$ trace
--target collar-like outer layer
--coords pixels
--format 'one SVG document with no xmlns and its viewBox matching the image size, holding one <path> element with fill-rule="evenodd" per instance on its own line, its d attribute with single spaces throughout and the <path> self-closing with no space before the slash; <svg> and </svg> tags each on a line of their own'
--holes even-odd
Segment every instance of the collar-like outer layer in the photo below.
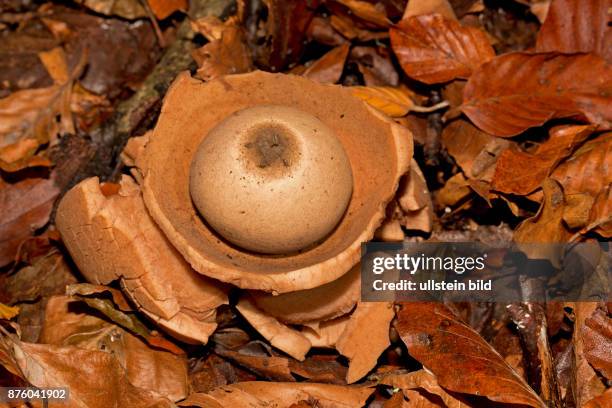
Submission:
<svg viewBox="0 0 612 408">
<path fill-rule="evenodd" d="M 257 72 L 221 77 L 206 83 L 192 78 L 188 73 L 180 74 L 167 93 L 158 122 L 142 155 L 136 162 L 144 177 L 142 186 L 145 203 L 151 215 L 185 259 L 200 273 L 244 288 L 283 293 L 317 287 L 334 280 L 345 273 L 359 261 L 361 244 L 371 239 L 384 218 L 386 205 L 393 198 L 400 178 L 409 168 L 412 155 L 412 137 L 410 132 L 351 95 L 349 90 L 340 86 L 324 85 L 298 76 Z M 353 194 L 347 212 L 332 234 L 318 246 L 305 252 L 286 256 L 269 256 L 250 253 L 228 244 L 205 223 L 196 211 L 189 194 L 189 172 L 194 152 L 212 127 L 237 110 L 263 104 L 287 105 L 313 114 L 333 130 L 341 142 L 350 160 L 354 179 Z"/>
</svg>

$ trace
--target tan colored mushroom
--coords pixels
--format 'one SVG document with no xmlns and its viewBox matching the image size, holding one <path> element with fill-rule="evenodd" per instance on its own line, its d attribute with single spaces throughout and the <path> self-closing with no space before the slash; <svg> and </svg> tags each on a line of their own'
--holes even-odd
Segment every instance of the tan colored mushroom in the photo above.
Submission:
<svg viewBox="0 0 612 408">
<path fill-rule="evenodd" d="M 352 96 L 350 91 L 342 87 L 319 84 L 304 78 L 290 75 L 255 72 L 247 74 L 225 76 L 203 84 L 186 73 L 179 75 L 167 93 L 158 122 L 137 164 L 143 176 L 143 196 L 149 212 L 174 246 L 198 272 L 243 288 L 282 293 L 318 287 L 343 275 L 359 261 L 361 243 L 371 239 L 384 218 L 386 205 L 394 196 L 400 177 L 407 172 L 412 154 L 412 139 L 409 131 Z M 214 208 L 207 207 L 201 191 L 196 187 L 204 186 L 211 176 L 203 169 L 218 172 L 216 181 L 216 194 L 221 197 Z M 319 190 L 310 184 L 325 183 L 320 177 L 333 179 L 342 184 L 337 192 Z M 278 232 L 274 217 L 266 206 L 279 209 L 278 217 L 284 231 Z M 300 169 L 317 169 L 320 165 L 324 173 L 311 172 L 299 179 Z M 348 180 L 348 172 L 341 151 L 345 151 L 352 175 L 352 189 Z M 293 195 L 297 186 L 317 196 Z M 247 203 L 253 208 L 240 205 L 248 194 L 260 194 Z M 207 158 L 226 164 L 214 167 Z M 320 131 L 323 141 L 317 141 L 312 136 Z M 277 232 L 267 235 L 262 224 Z M 266 188 L 257 188 L 257 181 L 265 181 Z M 345 203 L 347 191 L 352 191 L 349 203 Z M 324 151 L 339 143 L 328 156 Z M 287 210 L 292 204 L 302 211 Z M 229 172 L 239 168 L 241 176 Z M 262 147 L 248 148 L 259 141 Z M 284 186 L 277 190 L 275 182 Z M 244 225 L 244 232 L 235 226 Z M 216 141 L 208 144 L 209 137 Z"/>
<path fill-rule="evenodd" d="M 124 290 L 142 312 L 176 337 L 185 341 L 206 343 L 209 336 L 216 329 L 216 307 L 227 302 L 224 285 L 206 278 L 194 272 L 181 256 L 169 243 L 150 217 L 143 204 L 139 188 L 133 180 L 126 176 L 121 179 L 119 191 L 107 197 L 101 188 L 97 178 L 90 178 L 80 183 L 68 192 L 58 206 L 56 224 L 65 244 L 82 274 L 91 282 L 104 285 L 120 278 Z"/>
<path fill-rule="evenodd" d="M 388 343 L 388 326 L 394 312 L 390 307 L 361 304 L 353 314 L 360 292 L 359 260 L 362 243 L 370 240 L 381 225 L 390 206 L 400 208 L 390 220 L 407 228 L 412 215 L 426 211 L 428 205 L 409 187 L 423 177 L 413 164 L 411 175 L 404 177 L 411 167 L 412 139 L 410 132 L 356 98 L 344 87 L 320 84 L 294 75 L 253 73 L 221 77 L 204 83 L 183 72 L 168 90 L 156 128 L 143 137 L 131 139 L 123 155 L 140 187 L 128 177 L 123 177 L 119 193 L 106 197 L 96 179 L 85 180 L 68 193 L 59 205 L 57 223 L 66 245 L 86 278 L 98 284 L 120 279 L 123 287 L 143 312 L 181 340 L 205 342 L 215 327 L 215 308 L 227 300 L 222 281 L 245 289 L 236 308 L 272 345 L 301 360 L 311 347 L 336 347 L 351 360 L 348 380 L 353 383 L 367 373 Z M 366 322 L 376 329 L 371 343 L 361 344 L 356 338 Z M 396 193 L 401 179 L 402 193 Z"/>
</svg>

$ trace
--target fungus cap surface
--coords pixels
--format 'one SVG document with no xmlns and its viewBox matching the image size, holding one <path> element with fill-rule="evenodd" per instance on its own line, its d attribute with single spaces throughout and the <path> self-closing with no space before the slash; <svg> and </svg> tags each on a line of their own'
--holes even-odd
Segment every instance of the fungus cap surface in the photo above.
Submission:
<svg viewBox="0 0 612 408">
<path fill-rule="evenodd" d="M 331 129 L 313 115 L 291 107 L 272 105 L 263 105 L 237 111 L 212 128 L 203 140 L 195 153 L 190 172 L 190 192 L 196 208 L 210 226 L 225 239 L 239 247 L 258 253 L 287 254 L 313 245 L 324 239 L 340 221 L 349 203 L 352 190 L 352 174 L 349 160 L 340 142 Z"/>
<path fill-rule="evenodd" d="M 167 93 L 158 122 L 137 164 L 143 175 L 143 194 L 146 206 L 154 219 L 177 249 L 198 272 L 235 285 L 239 287 L 281 293 L 316 287 L 339 278 L 358 262 L 362 243 L 369 240 L 384 218 L 386 205 L 395 194 L 399 178 L 409 169 L 412 152 L 412 138 L 409 131 L 352 96 L 349 90 L 339 86 L 324 85 L 293 75 L 255 72 L 223 77 L 204 83 L 184 73 L 179 75 Z M 215 232 L 199 215 L 192 201 L 189 188 L 191 164 L 198 147 L 213 128 L 238 110 L 270 104 L 292 107 L 314 116 L 328 127 L 339 140 L 349 160 L 353 176 L 353 192 L 346 212 L 332 233 L 318 245 L 301 252 L 280 256 L 256 254 L 230 244 Z"/>
</svg>

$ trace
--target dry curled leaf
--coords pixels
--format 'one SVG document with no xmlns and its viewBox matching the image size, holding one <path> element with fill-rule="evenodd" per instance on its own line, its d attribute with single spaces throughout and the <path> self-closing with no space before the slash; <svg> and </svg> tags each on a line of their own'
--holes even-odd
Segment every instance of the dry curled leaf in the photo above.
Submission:
<svg viewBox="0 0 612 408">
<path fill-rule="evenodd" d="M 2 216 L 0 223 L 0 267 L 12 262 L 22 241 L 33 235 L 36 231 L 47 223 L 56 197 L 60 192 L 52 179 L 30 178 L 11 184 L 7 183 L 0 178 L 0 212 Z"/>
<path fill-rule="evenodd" d="M 159 19 L 164 19 L 169 16 L 173 13 L 177 11 L 186 11 L 188 7 L 188 0 L 146 0 L 155 16 Z"/>
<path fill-rule="evenodd" d="M 447 19 L 437 14 L 408 17 L 390 29 L 392 47 L 403 69 L 408 76 L 428 84 L 446 82 L 456 78 L 468 78 L 477 67 L 494 57 L 495 53 L 483 31 L 473 27 L 462 27 L 458 22 Z"/>
<path fill-rule="evenodd" d="M 253 67 L 251 56 L 245 41 L 244 34 L 241 27 L 237 26 L 233 20 L 228 20 L 219 33 L 214 35 L 219 35 L 219 39 L 213 39 L 201 48 L 193 51 L 192 55 L 199 67 L 196 76 L 201 79 L 207 81 L 223 75 L 242 73 L 250 71 Z"/>
<path fill-rule="evenodd" d="M 359 303 L 350 318 L 342 334 L 336 343 L 336 349 L 350 360 L 346 381 L 350 384 L 357 381 L 366 375 L 375 366 L 380 355 L 389 345 L 389 329 L 391 321 L 395 314 L 392 303 L 378 302 L 369 302 L 367 303 Z"/>
<path fill-rule="evenodd" d="M 559 162 L 571 153 L 573 149 L 587 138 L 593 129 L 589 126 L 567 126 L 553 129 L 549 139 L 540 145 L 537 150 L 532 153 L 526 153 L 513 146 L 503 151 L 497 161 L 495 172 L 492 182 L 493 189 L 506 193 L 526 195 L 539 188 L 544 179 L 548 176 Z"/>
<path fill-rule="evenodd" d="M 401 117 L 406 115 L 414 104 L 408 92 L 401 88 L 386 87 L 355 86 L 350 88 L 355 96 L 363 100 L 370 105 L 391 117 Z"/>
<path fill-rule="evenodd" d="M 481 66 L 470 78 L 464 90 L 464 103 L 460 109 L 481 129 L 496 136 L 509 137 L 516 135 L 531 127 L 542 125 L 550 119 L 577 116 L 586 119 L 590 122 L 605 128 L 612 126 L 612 107 L 607 96 L 612 92 L 612 71 L 601 57 L 590 54 L 564 55 L 552 53 L 542 54 L 518 53 L 509 53 L 497 57 Z"/>
<path fill-rule="evenodd" d="M 19 368 L 25 378 L 32 385 L 38 387 L 68 387 L 70 391 L 70 398 L 71 406 L 87 408 L 106 408 L 112 406 L 121 406 L 137 408 L 157 408 L 174 406 L 171 402 L 155 393 L 136 387 L 129 382 L 125 371 L 115 356 L 106 352 L 94 350 L 88 350 L 73 346 L 59 346 L 44 344 L 37 344 L 22 342 L 16 339 L 4 337 L 10 357 Z"/>
<path fill-rule="evenodd" d="M 187 363 L 185 355 L 177 355 L 161 349 L 151 347 L 137 337 L 106 320 L 89 313 L 88 309 L 80 307 L 77 301 L 67 296 L 54 296 L 49 299 L 45 311 L 45 317 L 39 343 L 61 346 L 75 346 L 83 349 L 104 351 L 116 357 L 119 363 L 125 371 L 127 378 L 132 385 L 161 395 L 173 401 L 184 399 L 187 395 Z"/>
<path fill-rule="evenodd" d="M 426 391 L 425 395 L 432 394 L 439 398 L 428 398 L 432 407 L 444 406 L 448 408 L 463 408 L 467 405 L 450 394 L 439 385 L 435 376 L 431 373 L 423 369 L 412 372 L 392 372 L 384 374 L 380 380 L 380 383 L 401 389 L 405 396 L 410 399 L 411 396 L 415 396 L 412 392 Z M 440 405 L 435 403 L 440 401 Z"/>
<path fill-rule="evenodd" d="M 8 306 L 0 302 L 0 319 L 10 320 L 11 319 L 19 314 L 19 308 L 15 306 Z"/>
<path fill-rule="evenodd" d="M 374 388 L 344 386 L 327 384 L 307 383 L 244 382 L 220 387 L 207 394 L 196 393 L 189 396 L 187 400 L 180 403 L 181 406 L 193 406 L 207 408 L 247 407 L 265 406 L 269 407 L 288 408 L 294 406 L 302 401 L 309 401 L 307 406 L 325 408 L 349 408 L 362 407 L 373 392 Z"/>
<path fill-rule="evenodd" d="M 608 0 L 553 0 L 550 6 L 545 20 L 538 33 L 536 48 L 536 52 L 547 52 L 556 51 L 564 53 L 591 53 L 599 54 L 610 62 L 612 57 L 612 31 L 609 25 L 610 16 L 609 11 L 610 4 Z"/>
<path fill-rule="evenodd" d="M 439 385 L 450 391 L 477 395 L 486 397 L 493 401 L 524 405 L 535 407 L 544 408 L 545 404 L 528 385 L 480 335 L 466 324 L 462 322 L 442 303 L 403 303 L 395 325 L 398 333 L 408 348 L 408 352 L 436 376 Z"/>
<path fill-rule="evenodd" d="M 382 11 L 376 4 L 361 0 L 333 0 L 341 4 L 350 10 L 350 13 L 362 20 L 373 25 L 374 27 L 383 28 L 387 28 L 390 24 L 383 7 Z"/>
<path fill-rule="evenodd" d="M 563 191 L 560 186 L 555 180 L 549 178 L 544 181 L 542 186 L 544 198 L 538 212 L 533 216 L 523 221 L 516 229 L 514 233 L 514 240 L 518 243 L 526 244 L 520 246 L 522 251 L 531 259 L 549 259 L 555 265 L 559 265 L 561 255 L 558 250 L 550 246 L 530 246 L 529 243 L 563 243 L 568 241 L 570 234 L 563 222 L 563 213 L 565 202 Z"/>
<path fill-rule="evenodd" d="M 454 10 L 448 0 L 410 0 L 407 4 L 402 19 L 404 19 L 413 16 L 437 13 L 450 20 L 457 20 Z"/>
<path fill-rule="evenodd" d="M 127 19 L 134 19 L 147 17 L 146 11 L 142 4 L 139 0 L 76 0 L 76 2 L 82 4 L 86 7 L 98 13 L 109 16 L 118 16 Z"/>
<path fill-rule="evenodd" d="M 319 59 L 307 67 L 301 75 L 311 79 L 323 83 L 328 83 L 332 84 L 337 83 L 340 79 L 344 69 L 345 62 L 347 58 L 350 48 L 349 44 L 344 44 L 334 48 Z"/>
<path fill-rule="evenodd" d="M 612 320 L 603 308 L 598 308 L 589 317 L 585 319 L 585 324 L 582 334 L 582 340 L 584 344 L 585 356 L 589 363 L 605 377 L 612 380 L 612 353 L 609 352 L 612 350 Z"/>
</svg>

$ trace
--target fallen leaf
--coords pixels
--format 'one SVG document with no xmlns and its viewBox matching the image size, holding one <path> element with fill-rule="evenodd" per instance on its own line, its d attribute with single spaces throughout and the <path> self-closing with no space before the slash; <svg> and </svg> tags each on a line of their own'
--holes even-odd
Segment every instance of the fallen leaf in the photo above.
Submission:
<svg viewBox="0 0 612 408">
<path fill-rule="evenodd" d="M 188 0 L 146 0 L 154 14 L 160 20 L 164 19 L 172 14 L 177 11 L 186 11 L 188 8 Z"/>
<path fill-rule="evenodd" d="M 609 24 L 609 0 L 553 0 L 548 10 L 547 16 L 538 33 L 536 48 L 536 52 L 546 52 L 557 51 L 563 53 L 594 53 L 600 55 L 610 62 L 612 58 L 612 50 L 611 46 L 612 34 Z"/>
<path fill-rule="evenodd" d="M 612 353 L 609 352 L 612 350 L 612 320 L 602 308 L 598 308 L 589 317 L 585 319 L 585 325 L 582 332 L 582 339 L 584 346 L 584 350 L 587 361 L 607 379 L 612 379 Z"/>
<path fill-rule="evenodd" d="M 409 354 L 421 363 L 436 376 L 439 385 L 450 391 L 477 395 L 486 397 L 493 401 L 525 405 L 544 408 L 545 404 L 525 382 L 479 334 L 460 320 L 442 303 L 403 303 L 397 317 L 396 330 L 408 348 Z"/>
<path fill-rule="evenodd" d="M 15 258 L 20 244 L 48 222 L 55 199 L 60 192 L 52 179 L 30 178 L 11 184 L 7 183 L 0 178 L 0 212 L 2 216 L 0 223 L 0 267 L 9 263 Z"/>
<path fill-rule="evenodd" d="M 365 42 L 385 39 L 389 37 L 388 31 L 372 31 L 366 28 L 362 28 L 358 19 L 352 19 L 350 15 L 339 10 L 332 10 L 336 13 L 330 17 L 330 23 L 332 27 L 348 40 L 357 40 L 361 42 Z M 338 4 L 336 3 L 326 3 L 329 5 Z"/>
<path fill-rule="evenodd" d="M 319 0 L 298 0 L 294 1 L 272 0 L 264 0 L 253 7 L 247 7 L 244 2 L 238 2 L 238 15 L 247 32 L 247 39 L 257 65 L 267 68 L 272 71 L 279 71 L 289 64 L 298 61 L 302 55 L 306 30 L 314 15 L 314 11 L 319 4 Z M 262 47 L 261 44 L 268 44 Z"/>
<path fill-rule="evenodd" d="M 585 404 L 583 408 L 607 408 L 612 406 L 612 388 L 610 388 L 602 394 L 592 399 Z"/>
<path fill-rule="evenodd" d="M 214 40 L 200 48 L 193 51 L 192 55 L 199 67 L 197 71 L 196 77 L 206 81 L 224 75 L 242 73 L 250 71 L 253 67 L 251 57 L 246 44 L 242 28 L 230 22 L 222 30 L 220 39 Z"/>
<path fill-rule="evenodd" d="M 405 396 L 410 399 L 413 394 L 408 391 L 417 391 L 423 390 L 438 397 L 440 405 L 429 402 L 433 406 L 443 406 L 449 408 L 463 408 L 468 406 L 450 394 L 439 385 L 436 376 L 425 370 L 422 369 L 414 372 L 392 372 L 382 375 L 379 383 L 401 389 Z"/>
<path fill-rule="evenodd" d="M 323 83 L 328 83 L 332 84 L 336 83 L 340 80 L 349 51 L 350 47 L 349 44 L 344 44 L 332 49 L 306 68 L 302 75 L 310 79 Z"/>
<path fill-rule="evenodd" d="M 589 222 L 591 211 L 595 201 L 595 198 L 587 194 L 578 193 L 580 194 L 566 194 L 565 197 L 566 204 L 563 210 L 563 220 L 570 229 L 575 229 L 585 227 Z"/>
<path fill-rule="evenodd" d="M 307 338 L 299 332 L 268 315 L 256 308 L 256 307 L 248 297 L 245 297 L 240 300 L 236 306 L 238 310 L 247 321 L 265 338 L 275 347 L 283 351 L 299 361 L 304 360 L 306 353 L 310 350 L 311 345 Z"/>
<path fill-rule="evenodd" d="M 376 366 L 378 359 L 382 353 L 390 345 L 389 334 L 390 324 L 395 315 L 392 303 L 378 302 L 360 302 L 351 316 L 342 334 L 336 343 L 336 349 L 350 361 L 346 381 L 350 384 L 357 381 L 363 377 Z"/>
<path fill-rule="evenodd" d="M 574 148 L 586 139 L 594 129 L 589 126 L 565 126 L 552 129 L 549 139 L 543 143 L 532 153 L 528 153 L 518 150 L 517 146 L 513 146 L 503 151 L 497 161 L 492 182 L 493 189 L 506 193 L 521 195 L 526 195 L 539 188 L 544 179 L 549 176 L 553 169 L 561 160 L 570 155 Z"/>
<path fill-rule="evenodd" d="M 310 23 L 306 33 L 308 38 L 322 44 L 335 47 L 346 43 L 347 41 L 342 35 L 333 28 L 328 18 L 317 16 L 315 16 Z"/>
<path fill-rule="evenodd" d="M 31 167 L 48 167 L 52 166 L 52 162 L 47 158 L 35 154 L 39 146 L 39 142 L 34 139 L 26 138 L 4 147 L 0 147 L 0 169 L 1 169 L 7 172 L 14 172 Z"/>
<path fill-rule="evenodd" d="M 612 238 L 612 185 L 609 185 L 598 194 L 592 207 L 591 210 L 588 224 L 585 231 L 592 230 L 606 238 Z"/>
<path fill-rule="evenodd" d="M 138 0 L 76 0 L 76 2 L 98 13 L 109 16 L 118 16 L 127 19 L 134 19 L 148 17 L 145 9 Z"/>
<path fill-rule="evenodd" d="M 573 395 L 576 406 L 581 407 L 590 401 L 602 394 L 606 388 L 595 370 L 588 362 L 587 355 L 589 351 L 585 342 L 585 332 L 591 330 L 586 324 L 598 307 L 597 302 L 578 302 L 573 304 L 574 320 L 574 330 L 572 335 L 573 341 L 573 370 L 572 387 Z M 610 354 L 608 350 L 607 354 Z"/>
<path fill-rule="evenodd" d="M 448 152 L 455 160 L 461 168 L 468 179 L 490 182 L 494 174 L 497 161 L 502 152 L 511 145 L 512 142 L 502 139 L 494 137 L 480 130 L 466 120 L 459 119 L 450 123 L 443 129 L 442 136 L 442 142 Z"/>
<path fill-rule="evenodd" d="M 193 406 L 207 408 L 245 407 L 265 406 L 283 408 L 288 408 L 302 401 L 309 401 L 310 406 L 314 406 L 322 408 L 349 408 L 362 407 L 373 392 L 375 388 L 342 386 L 338 385 L 311 383 L 292 383 L 256 382 L 244 382 L 220 387 L 207 394 L 196 393 L 191 395 L 178 405 L 183 406 Z"/>
<path fill-rule="evenodd" d="M 338 362 L 336 356 L 332 355 L 314 355 L 306 358 L 302 363 L 294 360 L 289 360 L 289 365 L 291 372 L 301 377 L 306 379 L 310 382 L 327 383 L 343 385 L 346 384 L 345 379 L 347 371 L 346 367 Z"/>
<path fill-rule="evenodd" d="M 46 306 L 42 330 L 39 342 L 43 344 L 50 344 L 58 346 L 73 346 L 94 351 L 103 351 L 114 356 L 125 371 L 127 379 L 134 386 L 163 396 L 173 401 L 182 400 L 187 396 L 187 361 L 185 355 L 177 355 L 163 350 L 150 347 L 142 340 L 117 326 L 92 314 L 87 313 L 87 309 L 79 306 L 79 301 L 67 296 L 55 296 L 50 298 Z"/>
<path fill-rule="evenodd" d="M 514 233 L 514 241 L 523 245 L 519 245 L 522 251 L 531 259 L 547 259 L 551 261 L 553 265 L 559 265 L 561 255 L 556 247 L 550 246 L 531 246 L 530 243 L 566 243 L 571 235 L 563 223 L 563 210 L 565 205 L 563 191 L 557 182 L 549 178 L 545 180 L 542 186 L 544 197 L 541 205 L 537 213 L 532 217 L 525 220 L 518 225 Z"/>
<path fill-rule="evenodd" d="M 553 172 L 551 177 L 559 182 L 563 187 L 565 194 L 571 194 L 586 193 L 594 197 L 598 195 L 602 190 L 612 183 L 612 132 L 608 132 L 593 139 L 587 142 L 574 152 L 572 156 L 559 165 Z"/>
<path fill-rule="evenodd" d="M 72 346 L 59 346 L 21 342 L 15 339 L 9 339 L 8 343 L 11 355 L 15 362 L 30 384 L 36 387 L 66 387 L 70 389 L 70 395 L 71 407 L 106 408 L 112 406 L 123 406 L 137 408 L 150 408 L 173 407 L 170 401 L 160 396 L 134 386 L 128 381 L 125 371 L 117 360 L 112 354 L 101 351 L 87 350 Z"/>
<path fill-rule="evenodd" d="M 11 319 L 19 314 L 19 308 L 15 306 L 8 306 L 0 302 L 0 319 L 10 320 Z"/>
<path fill-rule="evenodd" d="M 452 207 L 467 197 L 472 193 L 469 182 L 461 172 L 459 172 L 449 178 L 441 189 L 435 192 L 436 203 L 443 207 L 447 206 Z"/>
<path fill-rule="evenodd" d="M 450 20 L 457 20 L 454 10 L 448 0 L 410 0 L 407 4 L 402 18 L 403 20 L 413 16 L 437 13 L 443 17 Z"/>
<path fill-rule="evenodd" d="M 398 58 L 400 64 L 408 76 L 428 84 L 446 82 L 456 78 L 468 78 L 480 65 L 496 56 L 484 32 L 474 27 L 462 27 L 458 22 L 444 18 L 440 15 L 433 14 L 409 17 L 391 28 L 390 33 L 392 48 Z"/>
<path fill-rule="evenodd" d="M 357 64 L 362 75 L 366 86 L 390 86 L 397 87 L 399 84 L 399 75 L 392 60 L 391 51 L 389 47 L 377 46 L 379 47 L 365 46 L 356 46 L 351 49 L 349 60 Z"/>
<path fill-rule="evenodd" d="M 612 107 L 606 95 L 610 93 L 612 84 L 612 72 L 602 58 L 591 54 L 566 55 L 551 53 L 545 54 L 509 53 L 497 57 L 481 66 L 469 79 L 464 91 L 464 103 L 460 109 L 481 129 L 496 136 L 509 137 L 516 135 L 531 127 L 542 125 L 550 119 L 577 116 L 585 117 L 589 122 L 605 127 L 611 127 Z"/>
<path fill-rule="evenodd" d="M 353 93 L 353 95 L 363 100 L 370 105 L 391 117 L 401 117 L 406 115 L 414 105 L 409 93 L 402 88 L 390 87 L 353 86 L 349 88 Z"/>
<path fill-rule="evenodd" d="M 291 373 L 289 366 L 289 358 L 265 355 L 262 356 L 252 355 L 238 351 L 229 350 L 222 347 L 215 347 L 215 353 L 252 372 L 259 377 L 271 381 L 290 382 L 294 382 L 295 380 Z"/>
<path fill-rule="evenodd" d="M 379 9 L 376 5 L 366 1 L 358 0 L 333 0 L 336 2 L 341 4 L 349 9 L 352 14 L 364 21 L 370 23 L 375 27 L 381 28 L 385 28 L 389 26 L 390 22 L 383 9 Z"/>
</svg>

